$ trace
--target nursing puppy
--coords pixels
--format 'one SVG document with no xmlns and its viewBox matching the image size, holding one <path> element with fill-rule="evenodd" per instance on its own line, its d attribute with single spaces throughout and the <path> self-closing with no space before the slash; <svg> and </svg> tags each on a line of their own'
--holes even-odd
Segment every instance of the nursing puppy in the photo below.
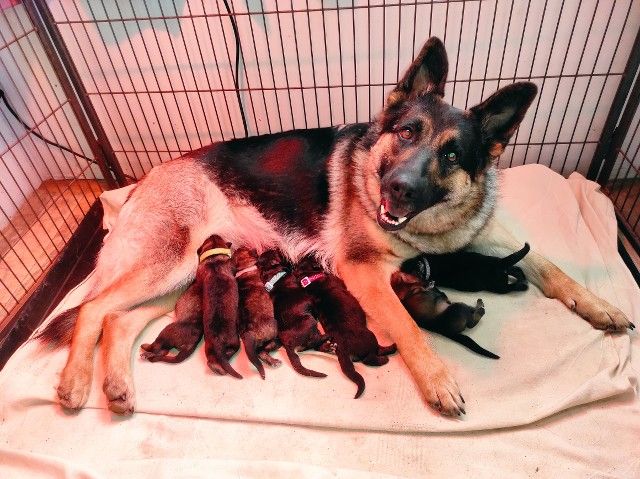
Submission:
<svg viewBox="0 0 640 479">
<path fill-rule="evenodd" d="M 268 250 L 259 257 L 257 263 L 261 278 L 266 289 L 270 293 L 278 328 L 278 337 L 295 371 L 302 375 L 314 377 L 326 377 L 326 374 L 305 368 L 302 364 L 296 350 L 318 349 L 323 344 L 327 342 L 327 336 L 320 334 L 314 308 L 314 298 L 301 287 L 295 276 L 291 272 L 290 266 L 281 253 L 276 250 Z"/>
<path fill-rule="evenodd" d="M 484 290 L 501 294 L 518 291 L 524 291 L 528 289 L 528 283 L 522 270 L 514 265 L 525 257 L 530 250 L 530 245 L 526 242 L 523 248 L 503 258 L 499 258 L 468 251 L 460 251 L 441 255 L 425 254 L 404 262 L 401 267 L 402 271 L 419 277 L 425 284 L 433 280 L 437 286 L 454 288 L 460 291 L 475 292 Z"/>
<path fill-rule="evenodd" d="M 123 402 L 132 410 L 135 398 L 129 360 L 134 339 L 149 321 L 175 307 L 174 291 L 191 282 L 197 267 L 196 249 L 213 231 L 231 242 L 262 250 L 278 248 L 294 261 L 314 252 L 327 267 L 338 274 L 369 316 L 388 330 L 426 402 L 444 415 L 458 415 L 464 403 L 457 383 L 392 290 L 389 279 L 403 261 L 422 253 L 447 253 L 469 247 L 484 254 L 501 255 L 521 247 L 508 230 L 493 217 L 498 188 L 496 163 L 538 92 L 533 82 L 517 82 L 503 87 L 465 112 L 443 101 L 449 63 L 442 41 L 430 38 L 388 96 L 382 109 L 372 122 L 329 128 L 299 130 L 215 143 L 154 167 L 130 194 L 100 252 L 88 294 L 80 306 L 51 322 L 42 338 L 68 338 L 67 330 L 75 324 L 68 359 L 59 379 L 58 396 L 64 408 L 82 408 L 88 397 L 92 378 L 95 347 L 102 332 L 106 370 L 103 387 L 108 400 Z M 534 250 L 520 264 L 527 278 L 549 297 L 557 298 L 600 330 L 621 331 L 633 326 L 622 312 L 591 293 Z"/>
<path fill-rule="evenodd" d="M 196 280 L 184 292 L 177 301 L 175 309 L 175 320 L 164 328 L 153 342 L 141 345 L 141 357 L 152 362 L 161 361 L 171 363 L 179 363 L 191 355 L 196 348 L 203 335 L 202 284 Z M 178 352 L 173 353 L 174 349 Z"/>
<path fill-rule="evenodd" d="M 421 279 L 416 276 L 402 272 L 395 272 L 391 278 L 391 286 L 411 316 L 421 328 L 438 333 L 464 346 L 480 355 L 494 359 L 500 359 L 497 355 L 483 348 L 471 338 L 461 333 L 466 329 L 475 327 L 485 313 L 484 305 L 481 299 L 478 299 L 475 307 L 470 306 L 463 303 L 451 303 L 445 293 L 434 287 L 433 283 L 425 285 Z"/>
<path fill-rule="evenodd" d="M 195 281 L 202 284 L 202 303 L 203 325 L 205 344 L 205 353 L 209 368 L 215 373 L 221 375 L 227 374 L 242 380 L 242 376 L 231 367 L 228 360 L 240 349 L 240 341 L 238 331 L 239 316 L 238 305 L 238 287 L 235 277 L 235 273 L 231 256 L 231 243 L 226 242 L 218 235 L 211 235 L 197 251 L 200 262 Z"/>
<path fill-rule="evenodd" d="M 273 305 L 269 294 L 265 288 L 256 264 L 257 258 L 257 251 L 242 247 L 233 252 L 233 259 L 236 271 L 235 276 L 238 284 L 240 316 L 240 334 L 245 347 L 246 354 L 250 361 L 256 368 L 263 380 L 266 376 L 261 360 L 272 367 L 280 366 L 281 361 L 270 356 L 269 352 L 279 348 L 277 323 L 275 319 Z"/>
<path fill-rule="evenodd" d="M 294 274 L 302 287 L 307 289 L 315 298 L 315 307 L 320 322 L 331 343 L 335 344 L 335 351 L 344 374 L 357 385 L 356 399 L 361 396 L 365 388 L 365 382 L 362 376 L 355 370 L 352 360 L 361 361 L 368 366 L 381 366 L 388 362 L 388 355 L 396 352 L 395 344 L 385 347 L 379 345 L 376 337 L 367 327 L 365 314 L 357 300 L 349 293 L 343 281 L 334 275 L 324 272 L 322 267 L 313 256 L 307 256 L 300 261 L 294 269 Z"/>
</svg>

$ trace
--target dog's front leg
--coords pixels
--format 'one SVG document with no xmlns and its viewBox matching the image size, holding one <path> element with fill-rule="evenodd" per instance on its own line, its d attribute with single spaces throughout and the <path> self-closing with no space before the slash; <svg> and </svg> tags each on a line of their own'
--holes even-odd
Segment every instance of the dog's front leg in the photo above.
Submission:
<svg viewBox="0 0 640 479">
<path fill-rule="evenodd" d="M 622 331 L 628 328 L 635 328 L 624 313 L 604 300 L 598 297 L 571 278 L 553 263 L 537 252 L 531 250 L 519 264 L 529 281 L 539 287 L 545 296 L 559 300 L 570 309 L 576 312 L 593 326 L 598 329 L 613 331 Z M 503 256 L 521 248 L 522 244 L 517 241 L 505 226 L 494 217 L 482 234 L 477 237 L 472 244 L 472 249 L 483 253 Z"/>
<path fill-rule="evenodd" d="M 425 340 L 423 334 L 403 306 L 391 287 L 390 278 L 395 268 L 392 264 L 365 264 L 350 262 L 341 262 L 338 266 L 338 272 L 349 290 L 359 301 L 368 316 L 386 329 L 397 346 L 403 359 L 427 402 L 444 415 L 457 416 L 464 412 L 464 402 L 456 382 L 443 363 Z"/>
</svg>

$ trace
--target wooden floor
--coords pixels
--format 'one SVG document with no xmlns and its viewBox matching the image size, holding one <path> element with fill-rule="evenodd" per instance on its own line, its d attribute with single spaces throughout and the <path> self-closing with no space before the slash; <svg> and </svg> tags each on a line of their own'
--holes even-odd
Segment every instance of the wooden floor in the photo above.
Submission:
<svg viewBox="0 0 640 479">
<path fill-rule="evenodd" d="M 23 202 L 19 209 L 0 233 L 0 324 L 37 283 L 64 246 L 90 207 L 105 187 L 104 182 L 93 180 L 47 180 Z"/>
</svg>

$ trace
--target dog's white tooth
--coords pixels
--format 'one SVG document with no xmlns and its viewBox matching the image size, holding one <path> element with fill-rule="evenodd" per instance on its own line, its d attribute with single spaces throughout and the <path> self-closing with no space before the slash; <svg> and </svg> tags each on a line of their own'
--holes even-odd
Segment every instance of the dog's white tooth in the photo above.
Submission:
<svg viewBox="0 0 640 479">
<path fill-rule="evenodd" d="M 402 217 L 398 219 L 398 223 L 402 223 L 406 221 L 407 219 L 407 217 Z"/>
<path fill-rule="evenodd" d="M 385 213 L 385 209 L 384 205 L 381 204 L 380 207 L 380 211 L 381 215 L 384 215 Z"/>
</svg>

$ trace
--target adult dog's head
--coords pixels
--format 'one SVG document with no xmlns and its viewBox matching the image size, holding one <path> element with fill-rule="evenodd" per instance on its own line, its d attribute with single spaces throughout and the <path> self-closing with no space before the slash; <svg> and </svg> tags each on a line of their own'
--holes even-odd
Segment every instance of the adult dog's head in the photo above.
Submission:
<svg viewBox="0 0 640 479">
<path fill-rule="evenodd" d="M 448 64 L 445 48 L 440 40 L 434 37 L 429 39 L 403 77 L 388 97 L 384 108 L 374 124 L 365 175 L 365 187 L 369 201 L 375 203 L 378 224 L 386 231 L 405 231 L 410 234 L 441 234 L 455 228 L 470 217 L 484 202 L 486 173 L 500 154 L 519 125 L 536 94 L 537 88 L 533 83 L 525 82 L 514 83 L 499 90 L 481 103 L 465 111 L 453 107 L 443 100 Z"/>
</svg>

